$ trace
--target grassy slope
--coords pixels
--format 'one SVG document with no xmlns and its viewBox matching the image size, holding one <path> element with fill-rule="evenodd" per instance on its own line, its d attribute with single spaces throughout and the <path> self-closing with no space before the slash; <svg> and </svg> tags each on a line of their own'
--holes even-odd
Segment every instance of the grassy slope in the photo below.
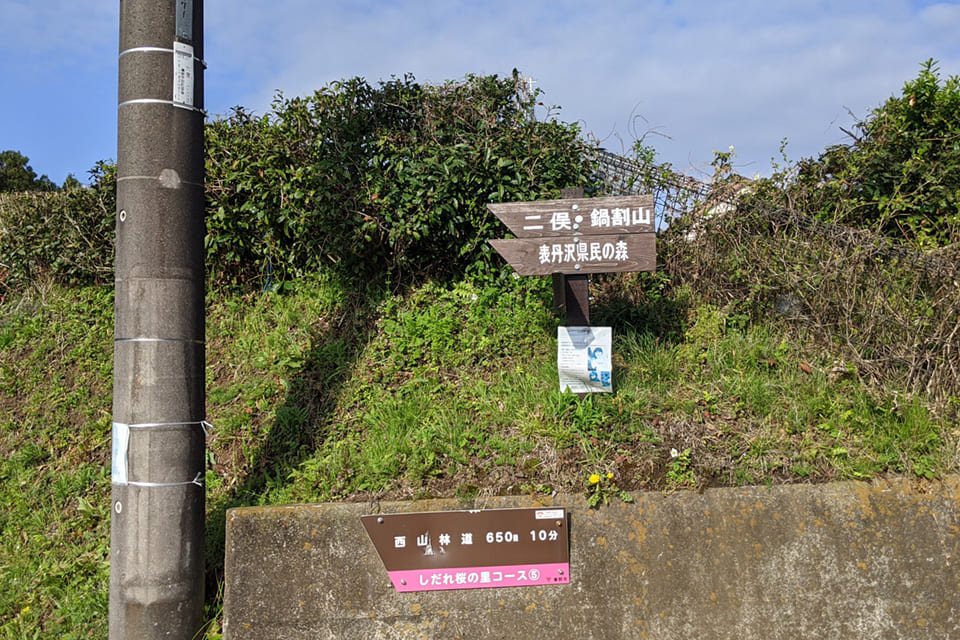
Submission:
<svg viewBox="0 0 960 640">
<path fill-rule="evenodd" d="M 112 293 L 105 290 L 53 291 L 0 309 L 0 496 L 5 508 L 0 513 L 0 624 L 0 638 L 80 637 L 105 637 L 109 539 L 109 490 L 112 346 Z"/>
<path fill-rule="evenodd" d="M 920 403 L 872 396 L 856 377 L 814 346 L 784 339 L 772 326 L 754 326 L 710 308 L 642 293 L 630 277 L 598 287 L 594 324 L 614 326 L 616 392 L 579 401 L 556 390 L 555 327 L 547 282 L 528 277 L 491 290 L 463 282 L 451 287 L 427 286 L 404 297 L 352 293 L 321 279 L 299 282 L 291 292 L 212 297 L 208 318 L 208 418 L 216 427 L 208 444 L 208 591 L 215 594 L 222 563 L 224 514 L 232 506 L 300 501 L 457 496 L 466 502 L 486 494 L 590 491 L 599 503 L 634 489 L 679 490 L 748 483 L 825 481 L 900 472 L 927 476 L 956 471 L 956 427 L 939 423 Z M 0 638 L 105 637 L 107 615 L 112 297 L 109 289 L 56 290 L 0 308 L 0 491 L 7 507 L 0 516 Z M 216 602 L 212 597 L 210 637 L 217 637 Z M 587 488 L 593 473 L 602 481 Z"/>
</svg>

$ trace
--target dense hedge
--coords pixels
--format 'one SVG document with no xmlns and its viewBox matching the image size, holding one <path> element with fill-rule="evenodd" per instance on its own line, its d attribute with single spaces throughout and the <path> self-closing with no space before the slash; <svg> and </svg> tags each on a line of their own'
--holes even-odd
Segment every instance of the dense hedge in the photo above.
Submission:
<svg viewBox="0 0 960 640">
<path fill-rule="evenodd" d="M 288 99 L 279 94 L 270 112 L 258 117 L 241 108 L 206 125 L 207 182 L 207 262 L 211 277 L 218 283 L 250 285 L 269 278 L 275 281 L 331 265 L 347 276 L 398 280 L 481 271 L 493 263 L 487 240 L 507 232 L 485 206 L 489 202 L 557 197 L 562 187 L 589 186 L 590 166 L 577 127 L 554 120 L 537 121 L 530 117 L 536 98 L 518 91 L 518 77 L 476 76 L 435 86 L 417 83 L 409 76 L 372 85 L 359 78 L 333 83 L 310 96 Z M 111 277 L 115 215 L 115 167 L 100 163 L 93 173 L 93 186 L 54 193 L 9 194 L 0 198 L 0 293 L 48 277 L 63 283 L 97 282 Z"/>
<path fill-rule="evenodd" d="M 960 243 L 960 83 L 960 78 L 954 75 L 943 80 L 934 60 L 923 62 L 918 77 L 905 83 L 900 96 L 891 97 L 854 126 L 849 144 L 829 146 L 816 160 L 809 159 L 799 162 L 796 180 L 788 191 L 794 207 L 810 211 L 823 220 L 876 231 L 898 240 L 905 240 L 922 250 Z"/>
<path fill-rule="evenodd" d="M 89 188 L 77 186 L 58 191 L 8 193 L 0 194 L 0 296 L 5 297 L 9 291 L 19 291 L 31 283 L 54 281 L 66 284 L 93 284 L 112 280 L 116 175 L 114 166 L 99 162 L 91 172 L 92 184 Z"/>
<path fill-rule="evenodd" d="M 307 97 L 275 99 L 272 113 L 257 117 L 241 109 L 207 127 L 208 263 L 217 279 L 242 282 L 269 271 L 295 276 L 323 265 L 334 265 L 347 276 L 364 277 L 386 273 L 395 279 L 483 270 L 491 253 L 486 240 L 506 232 L 484 206 L 489 202 L 556 197 L 562 187 L 586 185 L 590 174 L 578 128 L 552 120 L 542 123 L 529 117 L 535 97 L 520 97 L 516 78 L 468 76 L 464 81 L 433 86 L 418 84 L 409 76 L 372 86 L 360 78 L 335 83 Z"/>
</svg>

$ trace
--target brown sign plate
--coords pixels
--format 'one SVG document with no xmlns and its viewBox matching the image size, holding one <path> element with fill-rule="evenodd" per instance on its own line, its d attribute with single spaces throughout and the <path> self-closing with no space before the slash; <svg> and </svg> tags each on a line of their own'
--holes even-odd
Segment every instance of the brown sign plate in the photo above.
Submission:
<svg viewBox="0 0 960 640">
<path fill-rule="evenodd" d="M 568 526 L 565 508 L 543 508 L 539 509 L 504 509 L 391 514 L 362 516 L 361 520 L 396 589 L 400 591 L 415 591 L 565 584 L 569 582 L 569 547 Z"/>
<path fill-rule="evenodd" d="M 597 198 L 584 198 L 503 203 L 493 203 L 486 205 L 510 230 L 517 238 L 549 237 L 583 235 L 639 233 L 654 233 L 654 199 L 651 195 Z"/>
<path fill-rule="evenodd" d="M 492 245 L 520 275 L 579 274 L 622 272 L 653 271 L 656 267 L 656 236 L 652 233 L 601 235 L 577 237 L 549 237 L 488 240 Z"/>
</svg>

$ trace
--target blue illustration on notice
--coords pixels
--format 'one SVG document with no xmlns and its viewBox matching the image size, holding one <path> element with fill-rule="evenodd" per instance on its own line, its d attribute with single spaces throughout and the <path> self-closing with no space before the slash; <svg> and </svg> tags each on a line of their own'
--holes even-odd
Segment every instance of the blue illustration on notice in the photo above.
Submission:
<svg viewBox="0 0 960 640">
<path fill-rule="evenodd" d="M 605 387 L 611 386 L 611 374 L 609 362 L 609 358 L 605 357 L 602 347 L 588 347 L 587 350 L 588 355 L 587 366 L 590 381 L 595 382 L 599 382 Z"/>
</svg>

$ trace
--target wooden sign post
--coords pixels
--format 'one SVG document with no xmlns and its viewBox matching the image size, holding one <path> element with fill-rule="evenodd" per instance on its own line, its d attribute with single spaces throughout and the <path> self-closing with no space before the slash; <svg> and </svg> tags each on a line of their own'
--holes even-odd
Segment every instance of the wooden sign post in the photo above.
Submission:
<svg viewBox="0 0 960 640">
<path fill-rule="evenodd" d="M 611 390 L 609 367 L 602 372 L 594 358 L 604 350 L 570 340 L 570 327 L 578 327 L 580 332 L 587 331 L 589 339 L 597 339 L 590 330 L 588 273 L 651 271 L 656 269 L 656 242 L 654 224 L 654 200 L 652 196 L 631 196 L 583 199 L 581 190 L 575 195 L 565 190 L 563 199 L 542 201 L 487 204 L 489 208 L 517 238 L 490 240 L 490 244 L 503 256 L 519 275 L 552 275 L 554 279 L 554 308 L 566 312 L 568 329 L 565 349 L 559 349 L 560 333 L 558 329 L 558 367 L 561 371 L 561 388 L 570 388 L 582 399 L 589 392 Z M 588 380 L 581 379 L 580 363 L 583 357 L 587 358 Z"/>
<path fill-rule="evenodd" d="M 590 296 L 589 292 L 590 276 L 585 274 L 567 275 L 556 273 L 551 275 L 554 298 L 554 309 L 556 314 L 566 316 L 568 325 L 583 326 L 590 326 Z M 584 197 L 584 189 L 580 187 L 561 189 L 561 199 L 578 199 Z"/>
</svg>

